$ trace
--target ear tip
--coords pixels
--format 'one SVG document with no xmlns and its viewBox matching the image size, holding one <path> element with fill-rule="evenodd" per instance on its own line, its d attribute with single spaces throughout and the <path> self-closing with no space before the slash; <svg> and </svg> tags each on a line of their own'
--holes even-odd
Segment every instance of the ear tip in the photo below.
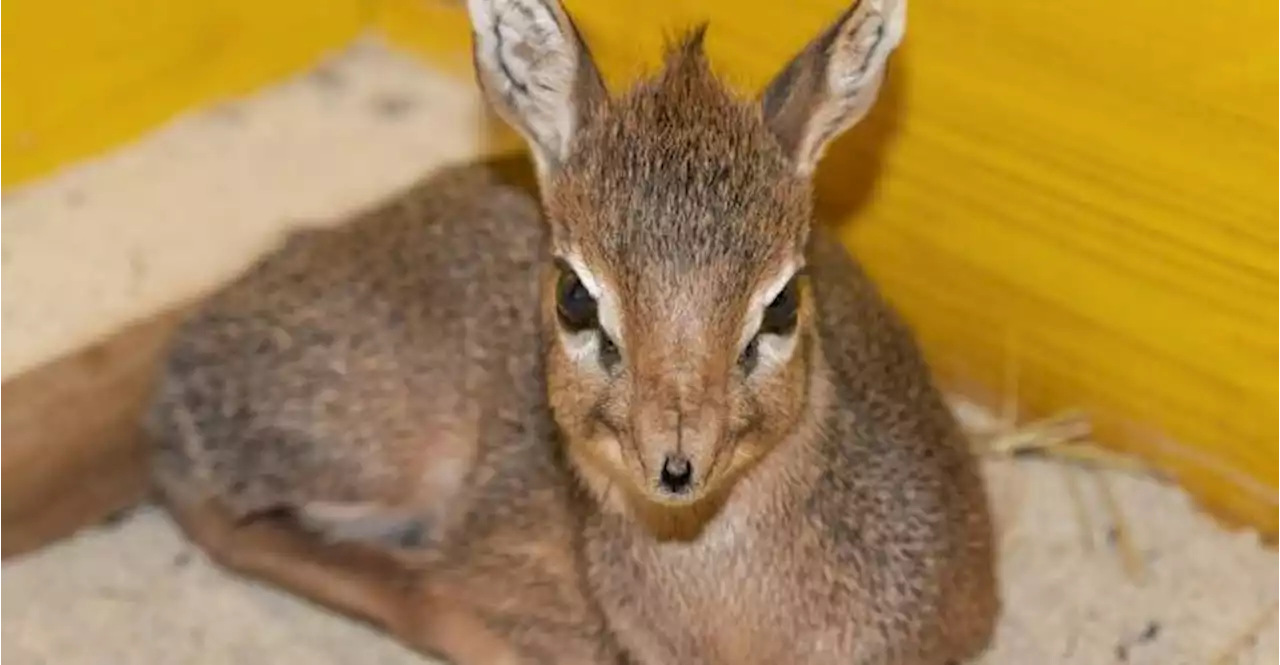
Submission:
<svg viewBox="0 0 1280 665">
<path fill-rule="evenodd" d="M 890 49 L 895 48 L 900 44 L 905 34 L 907 19 L 907 0 L 883 0 L 888 6 L 884 17 L 886 42 Z"/>
<path fill-rule="evenodd" d="M 489 0 L 465 0 L 465 7 L 473 27 L 473 31 L 483 25 L 488 24 L 491 14 L 491 9 Z"/>
</svg>

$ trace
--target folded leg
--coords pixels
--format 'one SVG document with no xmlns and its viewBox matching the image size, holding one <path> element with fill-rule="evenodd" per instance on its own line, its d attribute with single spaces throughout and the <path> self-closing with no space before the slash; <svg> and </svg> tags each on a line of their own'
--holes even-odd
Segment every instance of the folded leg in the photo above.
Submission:
<svg viewBox="0 0 1280 665">
<path fill-rule="evenodd" d="M 413 569 L 392 551 L 354 543 L 329 543 L 306 530 L 288 515 L 266 515 L 246 521 L 237 519 L 213 499 L 187 499 L 167 491 L 168 508 L 187 536 L 204 550 L 213 561 L 233 572 L 271 584 L 348 616 L 370 624 L 425 655 L 444 658 L 457 665 L 519 663 L 512 649 L 470 610 L 463 594 L 442 594 L 426 582 L 427 572 Z"/>
</svg>

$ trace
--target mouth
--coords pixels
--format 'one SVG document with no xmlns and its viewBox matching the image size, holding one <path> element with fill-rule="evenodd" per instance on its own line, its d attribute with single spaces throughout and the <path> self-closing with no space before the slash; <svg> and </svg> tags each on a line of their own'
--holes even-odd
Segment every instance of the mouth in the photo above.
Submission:
<svg viewBox="0 0 1280 665">
<path fill-rule="evenodd" d="M 691 505 L 697 502 L 701 497 L 701 493 L 693 491 L 677 494 L 661 489 L 655 489 L 647 493 L 647 500 L 654 504 L 666 507 L 682 507 Z"/>
</svg>

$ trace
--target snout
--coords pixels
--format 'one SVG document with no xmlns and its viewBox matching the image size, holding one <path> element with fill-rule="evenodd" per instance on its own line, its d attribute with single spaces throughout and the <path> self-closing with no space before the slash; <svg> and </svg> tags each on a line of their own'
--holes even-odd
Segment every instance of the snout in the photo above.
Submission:
<svg viewBox="0 0 1280 665">
<path fill-rule="evenodd" d="M 649 500 L 659 504 L 680 505 L 697 502 L 711 491 L 716 476 L 715 463 L 721 452 L 732 447 L 725 439 L 727 415 L 723 383 L 702 378 L 674 381 L 668 376 L 647 386 L 646 390 L 639 391 L 640 399 L 633 403 L 629 432 L 642 475 L 637 478 L 639 486 Z M 679 377 L 682 373 L 673 371 L 669 375 Z"/>
<path fill-rule="evenodd" d="M 706 495 L 714 481 L 713 475 L 714 445 L 690 445 L 692 443 L 701 444 L 701 441 L 692 442 L 687 435 L 678 445 L 673 437 L 662 444 L 656 445 L 651 441 L 644 455 L 643 476 L 640 480 L 640 487 L 652 502 L 668 505 L 686 505 L 696 502 Z"/>
</svg>

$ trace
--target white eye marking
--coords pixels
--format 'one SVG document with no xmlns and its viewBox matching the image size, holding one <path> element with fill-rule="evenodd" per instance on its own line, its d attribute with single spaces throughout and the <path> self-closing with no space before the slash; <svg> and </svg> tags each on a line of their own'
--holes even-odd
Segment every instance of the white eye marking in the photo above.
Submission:
<svg viewBox="0 0 1280 665">
<path fill-rule="evenodd" d="M 599 281 L 576 253 L 568 253 L 560 258 L 571 267 L 589 293 L 598 301 L 602 298 L 602 289 Z"/>
<path fill-rule="evenodd" d="M 757 350 L 758 355 L 757 366 L 758 370 L 772 368 L 783 364 L 790 358 L 796 347 L 797 336 L 793 334 L 787 335 L 764 335 L 759 338 Z"/>
<path fill-rule="evenodd" d="M 786 362 L 792 355 L 796 347 L 796 335 L 759 335 L 766 308 L 771 304 L 795 277 L 801 266 L 789 262 L 776 276 L 754 295 L 748 307 L 745 323 L 738 345 L 738 353 L 742 354 L 749 344 L 755 343 L 756 365 L 753 374 L 776 367 Z"/>
<path fill-rule="evenodd" d="M 756 336 L 762 324 L 765 309 L 782 291 L 795 276 L 801 267 L 793 263 L 788 263 L 775 277 L 753 296 L 748 306 L 744 327 L 738 343 L 739 351 L 747 346 Z"/>
<path fill-rule="evenodd" d="M 595 359 L 599 357 L 599 349 L 600 335 L 598 331 L 591 329 L 574 332 L 561 329 L 561 335 L 564 349 L 570 360 L 576 364 L 595 363 Z"/>
<path fill-rule="evenodd" d="M 605 283 L 594 275 L 576 252 L 569 252 L 560 257 L 575 273 L 583 286 L 596 302 L 596 316 L 603 331 L 616 346 L 621 346 L 621 333 L 622 326 L 616 299 Z M 575 363 L 594 362 L 599 357 L 600 333 L 591 329 L 574 332 L 566 331 L 562 329 L 561 333 L 566 351 Z"/>
</svg>

